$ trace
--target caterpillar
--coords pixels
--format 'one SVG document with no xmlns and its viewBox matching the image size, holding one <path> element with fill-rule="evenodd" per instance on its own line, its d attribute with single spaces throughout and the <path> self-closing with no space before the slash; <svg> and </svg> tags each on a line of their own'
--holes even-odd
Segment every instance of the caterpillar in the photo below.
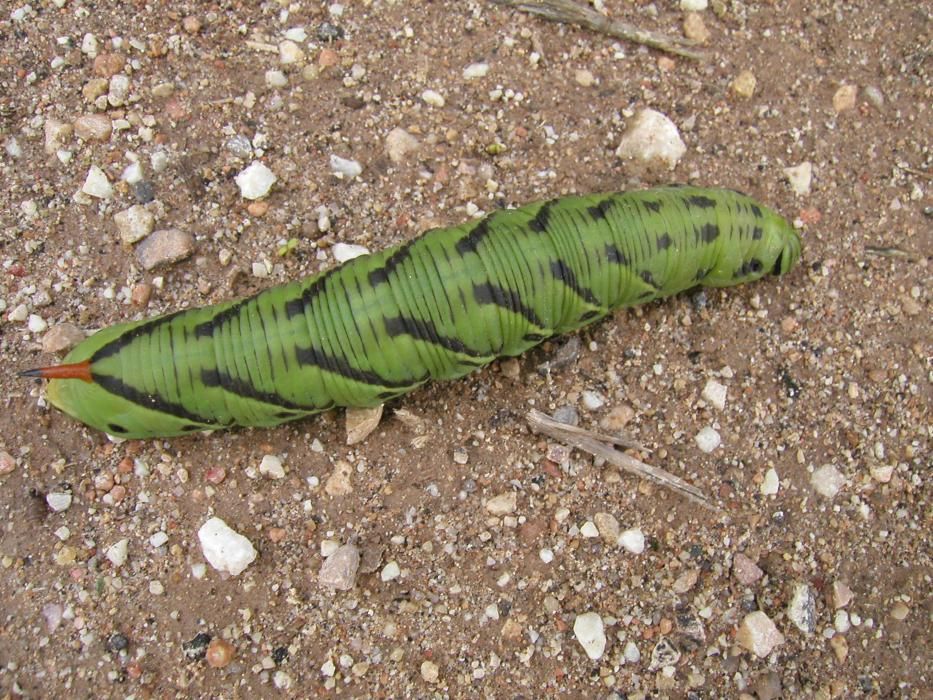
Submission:
<svg viewBox="0 0 933 700">
<path fill-rule="evenodd" d="M 634 192 L 563 197 L 494 213 L 462 225 L 431 230 L 399 246 L 359 257 L 333 269 L 241 299 L 110 326 L 80 342 L 60 365 L 23 371 L 20 376 L 48 378 L 47 397 L 54 406 L 90 426 L 123 438 L 167 437 L 237 426 L 272 426 L 340 406 L 371 407 L 409 392 L 430 379 L 458 378 L 500 357 L 517 355 L 548 338 L 587 325 L 621 307 L 643 303 L 698 286 L 728 286 L 789 272 L 801 254 L 800 236 L 783 217 L 743 194 L 730 190 L 672 186 Z"/>
</svg>

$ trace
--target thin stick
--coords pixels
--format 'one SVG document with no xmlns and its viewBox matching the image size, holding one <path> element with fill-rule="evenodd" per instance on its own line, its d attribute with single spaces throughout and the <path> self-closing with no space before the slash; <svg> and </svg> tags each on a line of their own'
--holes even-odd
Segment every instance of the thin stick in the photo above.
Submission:
<svg viewBox="0 0 933 700">
<path fill-rule="evenodd" d="M 684 57 L 695 60 L 703 60 L 704 54 L 684 47 L 694 45 L 692 41 L 642 29 L 622 21 L 611 19 L 588 7 L 572 0 L 491 0 L 497 4 L 506 5 L 555 22 L 576 24 L 594 31 Z"/>
<path fill-rule="evenodd" d="M 630 438 L 615 438 L 561 423 L 536 410 L 531 410 L 526 418 L 533 431 L 540 433 L 604 459 L 632 474 L 652 481 L 663 487 L 667 488 L 704 507 L 715 512 L 723 511 L 711 502 L 701 490 L 676 476 L 660 468 L 653 467 L 611 447 L 611 444 L 641 448 Z"/>
</svg>

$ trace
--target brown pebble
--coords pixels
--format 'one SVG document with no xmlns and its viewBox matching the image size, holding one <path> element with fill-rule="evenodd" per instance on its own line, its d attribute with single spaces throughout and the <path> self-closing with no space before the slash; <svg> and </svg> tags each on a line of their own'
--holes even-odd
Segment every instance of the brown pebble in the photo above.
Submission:
<svg viewBox="0 0 933 700">
<path fill-rule="evenodd" d="M 269 208 L 268 202 L 262 201 L 253 201 L 247 206 L 247 210 L 250 215 L 257 218 L 265 215 Z"/>
<path fill-rule="evenodd" d="M 187 118 L 189 114 L 188 110 L 184 104 L 179 100 L 175 98 L 170 98 L 165 105 L 165 110 L 170 119 L 176 122 L 181 121 Z"/>
<path fill-rule="evenodd" d="M 658 59 L 657 63 L 660 70 L 664 72 L 670 72 L 674 70 L 676 66 L 676 62 L 668 56 L 663 56 Z"/>
<path fill-rule="evenodd" d="M 104 78 L 93 78 L 86 83 L 82 88 L 82 95 L 87 102 L 93 102 L 102 95 L 106 94 L 109 88 L 109 81 Z"/>
<path fill-rule="evenodd" d="M 133 679 L 138 679 L 142 674 L 142 668 L 138 661 L 133 660 L 127 663 L 126 667 L 126 671 L 128 676 Z"/>
<path fill-rule="evenodd" d="M 234 655 L 234 647 L 228 642 L 220 638 L 214 638 L 209 644 L 207 648 L 205 657 L 208 665 L 214 668 L 224 668 L 230 663 Z"/>
<path fill-rule="evenodd" d="M 658 630 L 661 635 L 666 635 L 670 633 L 673 628 L 673 624 L 671 620 L 667 618 L 664 618 L 659 621 Z"/>
<path fill-rule="evenodd" d="M 108 116 L 101 114 L 87 114 L 79 117 L 75 120 L 73 125 L 75 135 L 85 141 L 92 141 L 105 142 L 109 140 L 112 132 L 112 124 L 111 120 Z"/>
<path fill-rule="evenodd" d="M 839 663 L 844 663 L 848 655 L 849 650 L 848 643 L 845 637 L 839 634 L 835 634 L 831 639 L 829 643 Z"/>
<path fill-rule="evenodd" d="M 533 518 L 528 520 L 519 527 L 519 536 L 522 541 L 527 544 L 532 544 L 538 539 L 540 535 L 544 533 L 547 528 L 547 518 Z"/>
<path fill-rule="evenodd" d="M 0 451 L 0 475 L 5 475 L 14 471 L 16 466 L 15 459 L 8 452 Z"/>
<path fill-rule="evenodd" d="M 321 68 L 327 68 L 335 65 L 339 62 L 339 57 L 336 51 L 328 48 L 323 48 L 318 55 L 318 66 Z"/>
<path fill-rule="evenodd" d="M 221 467 L 210 467 L 205 474 L 205 478 L 210 484 L 218 485 L 223 482 L 226 476 L 225 468 Z"/>
<path fill-rule="evenodd" d="M 131 301 L 132 305 L 142 307 L 148 305 L 152 292 L 152 286 L 147 283 L 141 283 L 133 286 L 131 292 Z"/>
<path fill-rule="evenodd" d="M 835 93 L 832 100 L 834 110 L 838 113 L 855 108 L 858 89 L 857 85 L 842 85 Z"/>
<path fill-rule="evenodd" d="M 278 543 L 285 539 L 286 533 L 286 529 L 279 527 L 270 527 L 267 532 L 267 535 L 270 541 L 274 543 Z"/>
<path fill-rule="evenodd" d="M 95 57 L 93 64 L 93 71 L 95 75 L 108 79 L 121 71 L 125 67 L 126 59 L 123 55 L 114 53 L 113 54 L 103 53 Z"/>
<path fill-rule="evenodd" d="M 201 20 L 197 16 L 189 15 L 183 19 L 182 26 L 185 32 L 193 35 L 199 33 L 203 25 Z"/>
<path fill-rule="evenodd" d="M 710 38 L 710 33 L 705 24 L 700 14 L 692 12 L 686 14 L 684 21 L 684 33 L 687 38 L 699 44 L 705 44 Z"/>
<path fill-rule="evenodd" d="M 129 457 L 124 457 L 120 462 L 117 467 L 118 472 L 121 474 L 129 474 L 133 472 L 134 466 L 134 461 Z"/>
<path fill-rule="evenodd" d="M 126 488 L 120 484 L 114 486 L 109 492 L 109 494 L 115 504 L 116 503 L 120 502 L 125 498 L 126 494 Z"/>
<path fill-rule="evenodd" d="M 85 333 L 81 329 L 74 325 L 69 323 L 63 323 L 52 327 L 42 338 L 41 343 L 44 351 L 50 353 L 58 353 L 71 348 L 76 345 L 86 337 Z"/>
</svg>

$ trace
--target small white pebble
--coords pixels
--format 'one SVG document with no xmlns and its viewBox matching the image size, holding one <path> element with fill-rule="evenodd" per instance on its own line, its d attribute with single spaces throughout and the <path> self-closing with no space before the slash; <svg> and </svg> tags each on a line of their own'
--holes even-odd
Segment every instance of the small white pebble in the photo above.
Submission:
<svg viewBox="0 0 933 700">
<path fill-rule="evenodd" d="M 640 528 L 632 528 L 624 531 L 619 535 L 618 545 L 633 554 L 640 554 L 644 552 L 645 546 L 645 537 Z"/>
<path fill-rule="evenodd" d="M 113 193 L 113 189 L 106 175 L 100 167 L 92 165 L 89 169 L 84 183 L 81 190 L 84 194 L 101 199 L 109 199 Z"/>
<path fill-rule="evenodd" d="M 238 575 L 244 570 L 255 560 L 257 553 L 249 540 L 232 529 L 220 518 L 212 517 L 198 530 L 198 536 L 204 556 L 207 560 L 216 570 L 229 573 L 234 576 Z"/>
<path fill-rule="evenodd" d="M 397 579 L 401 573 L 399 565 L 395 560 L 391 560 L 383 568 L 380 574 L 380 577 L 383 582 L 388 582 Z"/>
<path fill-rule="evenodd" d="M 813 170 L 812 164 L 808 161 L 805 161 L 796 166 L 784 168 L 784 174 L 791 186 L 791 189 L 799 196 L 803 196 L 809 194 L 811 185 Z"/>
<path fill-rule="evenodd" d="M 421 99 L 428 105 L 436 107 L 443 107 L 445 104 L 445 100 L 441 94 L 431 89 L 427 89 L 421 93 Z"/>
<path fill-rule="evenodd" d="M 586 521 L 580 529 L 581 535 L 586 538 L 594 538 L 599 537 L 599 533 L 598 529 L 595 524 L 591 521 Z"/>
<path fill-rule="evenodd" d="M 150 594 L 158 596 L 164 594 L 164 586 L 159 580 L 154 580 L 149 582 L 149 590 Z"/>
<path fill-rule="evenodd" d="M 128 539 L 122 539 L 106 548 L 105 555 L 114 567 L 120 567 L 126 562 L 128 554 Z"/>
<path fill-rule="evenodd" d="M 849 631 L 851 625 L 848 612 L 844 610 L 839 610 L 835 613 L 833 626 L 838 633 L 843 634 Z"/>
<path fill-rule="evenodd" d="M 544 548 L 539 551 L 539 556 L 542 561 L 547 564 L 551 563 L 554 559 L 554 552 L 549 548 Z"/>
<path fill-rule="evenodd" d="M 605 650 L 607 641 L 604 631 L 604 624 L 600 614 L 593 612 L 588 612 L 577 616 L 575 620 L 573 630 L 576 638 L 590 659 L 597 660 L 601 658 Z"/>
<path fill-rule="evenodd" d="M 811 484 L 816 491 L 821 495 L 830 499 L 834 498 L 845 485 L 845 477 L 831 464 L 826 464 L 815 470 L 811 477 Z"/>
<path fill-rule="evenodd" d="M 167 534 L 163 531 L 159 531 L 151 536 L 149 539 L 150 545 L 154 548 L 158 548 L 162 546 L 168 542 L 169 538 Z"/>
<path fill-rule="evenodd" d="M 330 157 L 330 167 L 335 176 L 342 178 L 352 179 L 360 175 L 362 171 L 362 166 L 358 161 L 350 159 L 346 159 L 333 154 Z"/>
<path fill-rule="evenodd" d="M 709 379 L 704 387 L 702 394 L 703 399 L 719 410 L 723 410 L 725 407 L 727 392 L 727 387 L 714 379 Z"/>
<path fill-rule="evenodd" d="M 601 408 L 605 405 L 606 400 L 600 393 L 593 391 L 584 391 L 582 394 L 582 401 L 585 408 L 591 411 L 595 411 Z"/>
<path fill-rule="evenodd" d="M 251 200 L 260 199 L 268 194 L 273 184 L 277 181 L 277 177 L 269 168 L 259 161 L 254 161 L 234 178 L 242 197 Z"/>
<path fill-rule="evenodd" d="M 283 479 L 286 475 L 281 459 L 274 455 L 264 455 L 259 466 L 259 473 L 266 477 L 275 480 Z"/>
<path fill-rule="evenodd" d="M 486 76 L 489 71 L 489 64 L 485 63 L 474 63 L 467 66 L 463 71 L 463 78 L 466 80 L 478 79 Z"/>
<path fill-rule="evenodd" d="M 264 76 L 266 85 L 271 88 L 276 89 L 285 88 L 288 84 L 288 80 L 285 74 L 280 70 L 267 70 Z"/>
<path fill-rule="evenodd" d="M 68 509 L 72 503 L 72 494 L 65 492 L 52 492 L 47 494 L 46 499 L 46 503 L 51 510 L 55 512 L 62 512 Z"/>
<path fill-rule="evenodd" d="M 773 468 L 769 468 L 766 473 L 764 478 L 760 486 L 760 493 L 766 496 L 778 494 L 780 484 L 779 477 L 775 469 Z"/>
<path fill-rule="evenodd" d="M 721 436 L 713 427 L 707 426 L 702 429 L 695 437 L 696 443 L 700 450 L 706 453 L 710 453 L 720 446 L 721 442 Z"/>
<path fill-rule="evenodd" d="M 342 263 L 369 253 L 369 249 L 364 246 L 339 242 L 332 246 L 331 251 L 334 258 L 337 262 Z"/>
<path fill-rule="evenodd" d="M 48 324 L 42 317 L 35 314 L 31 314 L 28 319 L 27 327 L 31 333 L 41 333 L 48 329 Z"/>
<path fill-rule="evenodd" d="M 340 543 L 332 539 L 323 539 L 320 544 L 320 552 L 322 557 L 327 558 L 331 556 L 340 546 Z"/>
</svg>

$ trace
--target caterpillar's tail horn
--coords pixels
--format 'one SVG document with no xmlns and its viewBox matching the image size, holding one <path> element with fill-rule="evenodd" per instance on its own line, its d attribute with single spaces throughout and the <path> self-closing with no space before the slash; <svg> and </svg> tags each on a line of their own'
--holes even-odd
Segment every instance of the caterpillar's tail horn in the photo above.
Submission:
<svg viewBox="0 0 933 700">
<path fill-rule="evenodd" d="M 91 364 L 89 360 L 87 360 L 77 363 L 49 366 L 31 369 L 19 372 L 18 377 L 50 379 L 79 379 L 88 382 L 93 382 L 93 377 L 91 371 Z"/>
</svg>

